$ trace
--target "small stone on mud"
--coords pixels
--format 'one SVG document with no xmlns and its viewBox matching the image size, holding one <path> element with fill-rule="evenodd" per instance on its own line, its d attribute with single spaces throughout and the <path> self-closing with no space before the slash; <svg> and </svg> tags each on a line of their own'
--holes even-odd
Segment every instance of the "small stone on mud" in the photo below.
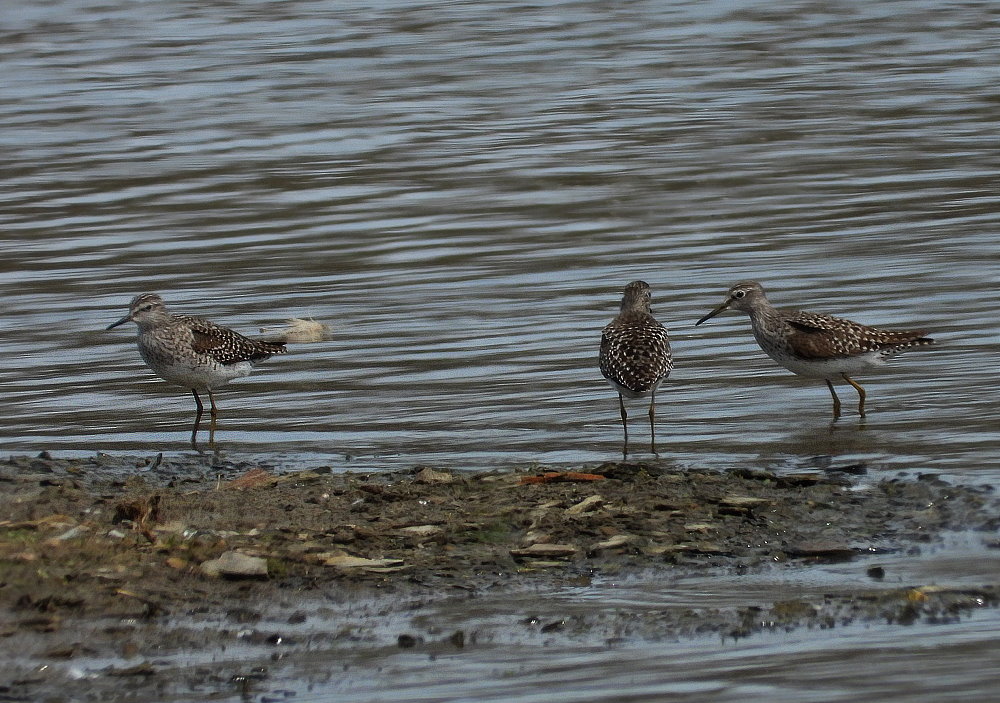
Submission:
<svg viewBox="0 0 1000 703">
<path fill-rule="evenodd" d="M 549 533 L 536 530 L 530 530 L 523 536 L 522 543 L 526 546 L 542 543 L 548 543 L 552 541 L 552 537 Z"/>
<path fill-rule="evenodd" d="M 61 542 L 81 537 L 88 532 L 89 528 L 83 525 L 78 525 L 65 532 L 49 540 L 49 542 Z"/>
<path fill-rule="evenodd" d="M 399 531 L 409 536 L 420 537 L 424 538 L 434 536 L 442 533 L 444 529 L 436 525 L 419 525 L 401 528 Z"/>
<path fill-rule="evenodd" d="M 880 580 L 885 577 L 885 569 L 880 566 L 874 566 L 867 569 L 866 574 L 869 577 L 873 579 Z"/>
<path fill-rule="evenodd" d="M 814 606 L 804 601 L 793 600 L 775 602 L 771 610 L 774 617 L 781 621 L 793 621 L 814 616 L 817 612 Z"/>
<path fill-rule="evenodd" d="M 606 540 L 593 544 L 590 549 L 590 553 L 594 553 L 599 551 L 622 548 L 626 546 L 634 540 L 634 537 L 627 535 L 615 535 Z"/>
<path fill-rule="evenodd" d="M 266 559 L 251 556 L 235 551 L 227 551 L 217 559 L 201 563 L 201 570 L 207 575 L 214 577 L 221 576 L 227 578 L 265 578 L 269 575 Z"/>
<path fill-rule="evenodd" d="M 560 544 L 543 544 L 535 544 L 523 549 L 514 549 L 510 550 L 511 555 L 517 557 L 561 558 L 573 556 L 578 552 L 578 548 L 572 545 Z"/>
<path fill-rule="evenodd" d="M 543 513 L 543 512 L 562 505 L 562 502 L 558 500 L 551 500 L 538 505 L 532 512 L 535 513 Z"/>
<path fill-rule="evenodd" d="M 397 638 L 397 645 L 401 648 L 411 648 L 415 646 L 418 642 L 418 638 L 412 635 L 408 634 L 400 634 Z"/>
<path fill-rule="evenodd" d="M 566 513 L 571 515 L 584 513 L 592 511 L 599 507 L 604 503 L 604 499 L 599 495 L 595 494 L 572 506 L 567 509 Z"/>
<path fill-rule="evenodd" d="M 269 471 L 261 468 L 253 468 L 237 478 L 222 484 L 221 488 L 225 490 L 242 490 L 259 486 L 274 482 L 275 478 Z"/>
<path fill-rule="evenodd" d="M 453 475 L 446 472 L 436 471 L 428 467 L 425 467 L 415 474 L 414 480 L 419 483 L 450 483 L 455 480 Z"/>
<path fill-rule="evenodd" d="M 316 556 L 323 565 L 341 568 L 388 568 L 401 567 L 405 562 L 401 559 L 385 558 L 375 559 L 353 556 L 341 551 L 318 554 Z"/>
</svg>

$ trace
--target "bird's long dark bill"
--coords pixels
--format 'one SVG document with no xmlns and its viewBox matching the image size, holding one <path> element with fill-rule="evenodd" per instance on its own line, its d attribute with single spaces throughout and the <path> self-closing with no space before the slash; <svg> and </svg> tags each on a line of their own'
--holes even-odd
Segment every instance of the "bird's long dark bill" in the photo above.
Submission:
<svg viewBox="0 0 1000 703">
<path fill-rule="evenodd" d="M 129 315 L 127 315 L 122 318 L 116 322 L 108 326 L 105 330 L 110 330 L 125 323 L 130 321 L 131 319 Z"/>
<path fill-rule="evenodd" d="M 701 324 L 706 321 L 729 308 L 729 302 L 728 300 L 701 318 L 696 322 L 696 326 Z"/>
</svg>

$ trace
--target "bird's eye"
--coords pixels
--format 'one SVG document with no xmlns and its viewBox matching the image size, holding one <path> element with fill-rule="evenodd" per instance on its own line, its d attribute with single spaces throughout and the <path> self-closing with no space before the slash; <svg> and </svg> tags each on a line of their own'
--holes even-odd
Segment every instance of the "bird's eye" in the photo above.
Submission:
<svg viewBox="0 0 1000 703">
<path fill-rule="evenodd" d="M 147 304 L 141 308 L 141 311 L 149 311 L 151 310 L 153 306 L 151 304 Z"/>
<path fill-rule="evenodd" d="M 738 290 L 733 293 L 733 297 L 737 299 L 739 299 L 744 298 L 746 294 L 744 290 Z"/>
</svg>

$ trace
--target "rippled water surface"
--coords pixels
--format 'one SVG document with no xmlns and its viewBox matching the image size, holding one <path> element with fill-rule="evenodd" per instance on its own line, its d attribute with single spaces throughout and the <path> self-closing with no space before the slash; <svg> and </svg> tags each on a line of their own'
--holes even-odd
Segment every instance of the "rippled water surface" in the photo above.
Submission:
<svg viewBox="0 0 1000 703">
<path fill-rule="evenodd" d="M 677 367 L 658 397 L 661 458 L 676 465 L 797 467 L 865 461 L 875 474 L 896 469 L 934 470 L 999 485 L 996 293 L 999 281 L 996 124 L 1000 123 L 1000 7 L 992 3 L 876 2 L 432 2 L 333 3 L 301 0 L 210 3 L 53 0 L 7 7 L 0 17 L 0 213 L 3 386 L 2 445 L 7 452 L 186 451 L 193 401 L 143 367 L 128 327 L 104 332 L 139 291 L 158 291 L 179 311 L 200 314 L 247 333 L 290 316 L 313 316 L 335 326 L 332 340 L 295 349 L 218 394 L 223 413 L 217 443 L 225 453 L 373 471 L 429 463 L 468 468 L 535 462 L 562 464 L 605 461 L 620 456 L 617 400 L 595 367 L 600 329 L 615 313 L 623 284 L 640 277 L 653 285 L 655 314 L 670 328 Z M 906 354 L 867 380 L 869 417 L 863 424 L 852 411 L 832 424 L 827 389 L 777 368 L 753 343 L 745 316 L 722 316 L 695 330 L 693 322 L 720 302 L 727 286 L 745 277 L 763 280 L 775 302 L 887 326 L 926 328 L 939 342 L 932 351 Z M 643 405 L 632 404 L 634 449 L 647 438 Z M 845 409 L 854 410 L 853 390 L 844 387 Z"/>
</svg>

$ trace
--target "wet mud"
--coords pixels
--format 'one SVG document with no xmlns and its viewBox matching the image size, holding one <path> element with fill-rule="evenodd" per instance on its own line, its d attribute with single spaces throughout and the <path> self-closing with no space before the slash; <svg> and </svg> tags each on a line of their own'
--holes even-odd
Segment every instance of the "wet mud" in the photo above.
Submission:
<svg viewBox="0 0 1000 703">
<path fill-rule="evenodd" d="M 582 586 L 601 579 L 672 579 L 692 575 L 741 575 L 879 555 L 917 554 L 949 530 L 971 531 L 997 549 L 998 499 L 988 486 L 956 485 L 933 475 L 874 476 L 858 464 L 798 473 L 681 470 L 658 463 L 611 463 L 572 470 L 531 467 L 471 473 L 431 466 L 393 473 L 343 473 L 326 466 L 290 471 L 207 456 L 54 458 L 44 454 L 0 461 L 0 651 L 0 700 L 163 700 L 248 694 L 263 685 L 272 670 L 308 651 L 349 651 L 353 657 L 411 648 L 453 650 L 551 635 L 612 646 L 619 641 L 697 636 L 748 637 L 763 630 L 836 627 L 864 621 L 900 626 L 916 622 L 949 622 L 998 603 L 998 583 L 952 589 L 923 584 L 885 587 L 880 566 L 858 566 L 857 587 L 837 589 L 813 600 L 780 600 L 748 608 L 665 608 L 639 617 L 628 609 L 555 615 L 520 606 L 498 626 L 483 627 L 472 614 L 504 602 L 531 603 L 531 594 Z M 431 604 L 453 603 L 456 615 L 443 622 L 417 615 Z"/>
</svg>

